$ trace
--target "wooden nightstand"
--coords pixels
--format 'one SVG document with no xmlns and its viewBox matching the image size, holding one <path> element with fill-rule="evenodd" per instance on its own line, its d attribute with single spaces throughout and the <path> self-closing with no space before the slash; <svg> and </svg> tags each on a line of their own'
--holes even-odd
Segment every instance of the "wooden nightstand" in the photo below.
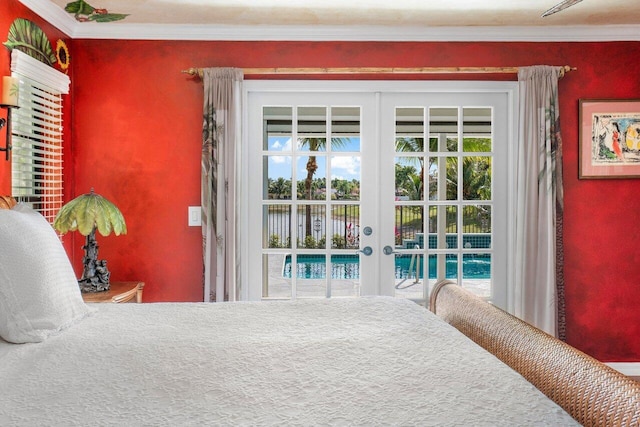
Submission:
<svg viewBox="0 0 640 427">
<path fill-rule="evenodd" d="M 103 303 L 108 302 L 119 303 L 123 303 L 131 301 L 135 298 L 135 302 L 140 303 L 142 302 L 142 298 L 144 282 L 138 281 L 128 281 L 126 282 L 110 282 L 110 290 L 104 292 L 82 293 L 83 300 L 88 303 Z"/>
</svg>

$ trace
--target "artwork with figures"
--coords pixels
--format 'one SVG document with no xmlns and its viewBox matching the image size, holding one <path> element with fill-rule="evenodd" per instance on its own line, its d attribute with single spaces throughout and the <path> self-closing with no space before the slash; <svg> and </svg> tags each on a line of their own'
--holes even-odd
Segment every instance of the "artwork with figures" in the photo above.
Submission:
<svg viewBox="0 0 640 427">
<path fill-rule="evenodd" d="M 640 100 L 580 100 L 580 178 L 623 178 L 640 177 Z"/>
<path fill-rule="evenodd" d="M 592 119 L 592 123 L 593 129 L 592 134 L 593 142 L 592 163 L 631 162 L 640 162 L 640 113 L 636 114 L 593 114 Z"/>
</svg>

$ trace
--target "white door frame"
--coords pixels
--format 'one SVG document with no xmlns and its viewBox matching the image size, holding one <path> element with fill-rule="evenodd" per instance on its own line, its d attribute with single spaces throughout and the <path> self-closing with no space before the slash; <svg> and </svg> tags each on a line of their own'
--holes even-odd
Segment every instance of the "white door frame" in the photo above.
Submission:
<svg viewBox="0 0 640 427">
<path fill-rule="evenodd" d="M 249 121 L 248 100 L 250 93 L 276 93 L 317 92 L 374 93 L 378 94 L 387 92 L 400 93 L 504 93 L 508 99 L 507 117 L 509 142 L 507 155 L 508 161 L 508 173 L 507 208 L 509 213 L 515 212 L 515 168 L 517 132 L 518 90 L 517 82 L 505 81 L 343 81 L 321 80 L 246 80 L 243 85 L 242 142 L 239 159 L 240 172 L 239 174 L 241 194 L 240 201 L 240 224 L 241 256 L 244 261 L 241 266 L 241 283 L 245 284 L 240 292 L 243 300 L 260 298 L 250 294 L 248 283 L 249 271 L 252 267 L 250 260 L 252 255 L 249 249 L 249 183 L 252 178 L 247 154 L 250 150 L 248 132 Z M 510 290 L 507 284 L 513 282 L 514 272 L 513 263 L 515 258 L 513 254 L 515 221 L 514 215 L 507 215 L 506 253 L 507 277 L 505 284 L 494 284 L 497 288 L 492 302 L 502 308 L 506 307 L 507 295 Z M 376 136 L 380 136 L 380 121 L 377 119 Z"/>
</svg>

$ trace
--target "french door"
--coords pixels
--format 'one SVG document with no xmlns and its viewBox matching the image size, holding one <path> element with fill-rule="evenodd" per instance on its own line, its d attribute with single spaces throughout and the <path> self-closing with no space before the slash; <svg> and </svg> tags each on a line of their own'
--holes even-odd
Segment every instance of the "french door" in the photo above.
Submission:
<svg viewBox="0 0 640 427">
<path fill-rule="evenodd" d="M 350 297 L 362 295 L 387 295 L 426 301 L 430 288 L 438 279 L 451 278 L 483 297 L 503 305 L 509 262 L 509 171 L 513 113 L 513 87 L 512 83 L 386 82 L 246 82 L 245 144 L 248 173 L 246 182 L 247 226 L 243 239 L 248 245 L 247 279 L 249 300 L 317 297 Z"/>
</svg>

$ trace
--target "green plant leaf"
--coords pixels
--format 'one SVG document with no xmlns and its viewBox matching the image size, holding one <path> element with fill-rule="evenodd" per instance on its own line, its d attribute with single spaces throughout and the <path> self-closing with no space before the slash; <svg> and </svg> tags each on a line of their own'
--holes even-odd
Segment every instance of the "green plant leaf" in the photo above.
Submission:
<svg viewBox="0 0 640 427">
<path fill-rule="evenodd" d="M 39 26 L 29 20 L 22 18 L 17 18 L 12 24 L 9 30 L 8 39 L 4 44 L 9 50 L 17 49 L 42 62 L 50 66 L 55 65 L 56 58 L 50 42 L 46 35 Z"/>
<path fill-rule="evenodd" d="M 91 15 L 95 9 L 83 0 L 76 0 L 78 1 L 71 2 L 66 5 L 65 10 L 69 13 L 80 15 Z"/>
<path fill-rule="evenodd" d="M 88 17 L 89 20 L 102 23 L 107 22 L 111 22 L 121 20 L 130 15 L 126 14 L 106 13 L 108 14 L 96 14 L 89 16 Z"/>
</svg>

